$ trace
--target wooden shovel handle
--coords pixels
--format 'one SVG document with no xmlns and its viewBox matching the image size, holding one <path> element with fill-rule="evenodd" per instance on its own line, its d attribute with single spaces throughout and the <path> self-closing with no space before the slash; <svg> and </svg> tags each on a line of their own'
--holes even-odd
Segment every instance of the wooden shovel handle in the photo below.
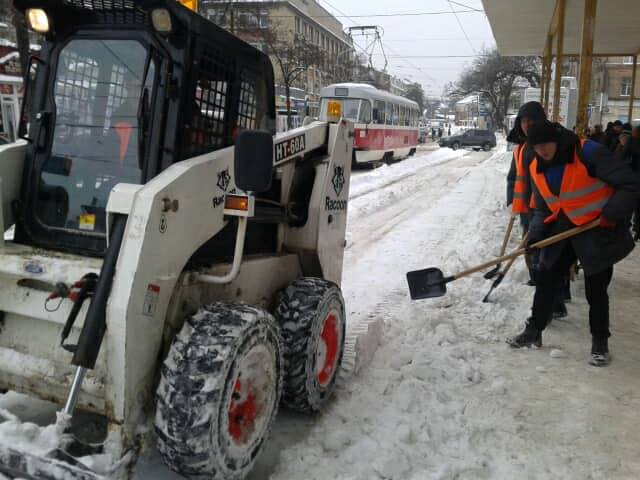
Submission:
<svg viewBox="0 0 640 480">
<path fill-rule="evenodd" d="M 505 266 L 505 267 L 501 273 L 502 277 L 506 275 L 513 265 L 518 257 L 513 257 Z M 528 240 L 528 231 L 521 240 L 517 248 L 518 250 L 523 248 L 525 247 Z"/>
<path fill-rule="evenodd" d="M 505 254 L 511 235 L 513 228 L 515 222 L 516 216 L 512 214 L 509 220 L 507 230 L 504 237 L 499 256 L 503 256 Z"/>
<path fill-rule="evenodd" d="M 541 249 L 589 230 L 598 227 L 600 223 L 600 219 L 596 219 L 591 223 L 571 229 L 543 240 L 531 245 L 529 248 Z M 523 248 L 518 248 L 518 249 L 506 255 L 497 258 L 456 274 L 452 278 L 453 281 L 487 269 L 501 263 L 518 257 L 526 253 L 527 249 Z"/>
</svg>

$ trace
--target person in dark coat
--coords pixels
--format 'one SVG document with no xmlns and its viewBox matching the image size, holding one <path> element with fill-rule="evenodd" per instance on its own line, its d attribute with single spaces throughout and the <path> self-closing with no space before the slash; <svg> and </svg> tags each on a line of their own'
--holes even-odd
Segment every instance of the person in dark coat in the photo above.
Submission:
<svg viewBox="0 0 640 480">
<path fill-rule="evenodd" d="M 602 130 L 602 125 L 598 124 L 596 125 L 595 125 L 591 134 L 589 137 L 590 140 L 600 143 L 603 143 L 604 139 L 604 134 Z"/>
<path fill-rule="evenodd" d="M 610 122 L 611 127 L 609 129 L 609 124 L 607 125 L 607 129 L 604 134 L 603 143 L 611 152 L 615 151 L 617 147 L 619 142 L 618 138 L 623 129 L 623 125 L 620 120 L 616 120 L 616 121 L 612 123 Z"/>
<path fill-rule="evenodd" d="M 534 190 L 535 206 L 529 229 L 530 236 L 529 244 L 576 227 L 567 215 L 599 215 L 601 226 L 542 249 L 531 316 L 527 321 L 523 332 L 509 340 L 511 347 L 518 348 L 542 345 L 542 332 L 551 319 L 552 302 L 560 277 L 577 258 L 584 269 L 586 296 L 590 306 L 589 317 L 592 340 L 590 364 L 597 366 L 609 364 L 608 339 L 610 335 L 609 326 L 609 299 L 607 291 L 613 272 L 613 265 L 626 257 L 635 248 L 628 226 L 628 219 L 640 194 L 637 181 L 629 165 L 595 142 L 587 141 L 581 146 L 579 138 L 571 132 L 547 121 L 533 126 L 529 133 L 528 142 L 536 150 L 536 162 L 531 168 L 533 176 L 535 167 Z M 604 200 L 603 206 L 592 198 L 585 200 L 585 207 L 573 205 L 574 210 L 566 213 L 564 205 L 555 218 L 540 190 L 541 177 L 552 193 L 560 200 L 582 198 L 586 195 L 601 195 Z M 580 187 L 573 191 L 565 191 L 564 177 L 567 171 L 576 172 L 576 160 L 586 167 L 587 179 L 599 179 L 602 183 L 593 182 L 588 194 Z M 612 191 L 607 191 L 606 186 L 612 187 Z"/>
<path fill-rule="evenodd" d="M 640 126 L 637 126 L 631 130 L 630 136 L 626 141 L 622 154 L 622 158 L 629 164 L 637 179 L 640 183 Z M 640 240 L 640 199 L 639 199 L 634 210 L 633 219 L 633 224 L 634 240 L 636 241 Z"/>
<path fill-rule="evenodd" d="M 525 145 L 526 149 L 523 156 L 524 170 L 528 172 L 530 164 L 536 154 L 526 143 L 528 129 L 535 124 L 546 120 L 546 114 L 541 104 L 535 100 L 522 105 L 516 117 L 514 126 L 506 140 L 519 145 Z M 568 315 L 564 300 L 571 300 L 569 273 L 563 278 L 563 285 L 554 304 L 553 313 L 554 318 L 562 318 Z M 512 205 L 514 197 L 514 188 L 517 175 L 515 157 L 513 157 L 507 179 L 507 206 Z M 533 252 L 524 256 L 530 275 L 529 285 L 534 286 L 538 261 L 538 252 Z M 527 232 L 532 211 L 519 215 L 524 234 Z M 526 182 L 525 198 L 530 198 L 532 194 L 531 181 Z"/>
</svg>

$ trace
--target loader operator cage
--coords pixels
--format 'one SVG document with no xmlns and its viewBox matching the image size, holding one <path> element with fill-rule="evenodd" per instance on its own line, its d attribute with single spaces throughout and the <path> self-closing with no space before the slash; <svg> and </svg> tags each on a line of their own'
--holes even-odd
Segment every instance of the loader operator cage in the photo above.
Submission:
<svg viewBox="0 0 640 480">
<path fill-rule="evenodd" d="M 21 200 L 15 207 L 17 215 L 16 242 L 87 255 L 101 256 L 106 248 L 106 205 L 113 187 L 119 183 L 145 183 L 174 163 L 232 145 L 241 129 L 260 129 L 275 133 L 273 70 L 267 56 L 172 0 L 15 0 L 16 7 L 22 11 L 38 7 L 46 13 L 49 31 L 39 57 L 31 62 L 38 68 L 35 77 L 28 85 L 31 105 L 23 120 L 30 119 L 26 136 L 29 141 Z"/>
</svg>

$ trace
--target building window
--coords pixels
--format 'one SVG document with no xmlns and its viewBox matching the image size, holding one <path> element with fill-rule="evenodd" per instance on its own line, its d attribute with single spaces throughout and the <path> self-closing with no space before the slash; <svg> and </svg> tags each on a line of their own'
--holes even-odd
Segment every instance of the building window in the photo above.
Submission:
<svg viewBox="0 0 640 480">
<path fill-rule="evenodd" d="M 623 58 L 623 64 L 628 65 L 632 65 L 633 63 L 633 56 L 626 56 L 624 57 Z"/>
<path fill-rule="evenodd" d="M 621 93 L 620 91 L 621 96 L 630 96 L 631 92 L 631 79 L 629 78 L 623 78 L 621 82 Z"/>
<path fill-rule="evenodd" d="M 301 22 L 299 17 L 296 17 L 295 20 L 295 32 L 299 34 L 300 32 L 301 34 Z"/>
</svg>

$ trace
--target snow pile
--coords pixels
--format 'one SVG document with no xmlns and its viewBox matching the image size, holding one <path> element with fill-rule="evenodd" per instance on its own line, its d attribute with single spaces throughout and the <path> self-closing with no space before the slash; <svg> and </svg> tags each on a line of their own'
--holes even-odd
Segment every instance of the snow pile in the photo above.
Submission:
<svg viewBox="0 0 640 480">
<path fill-rule="evenodd" d="M 530 351 L 513 351 L 506 346 L 503 339 L 521 329 L 530 308 L 533 290 L 526 285 L 527 271 L 521 259 L 493 295 L 491 304 L 481 302 L 490 285 L 480 274 L 451 283 L 444 297 L 412 303 L 407 294 L 405 271 L 437 265 L 447 276 L 496 255 L 509 215 L 504 203 L 505 177 L 511 154 L 497 153 L 485 161 L 474 161 L 480 154 L 472 153 L 454 164 L 447 164 L 353 201 L 350 219 L 351 246 L 346 253 L 343 285 L 350 320 L 361 322 L 370 316 L 385 320 L 384 337 L 371 365 L 342 386 L 335 403 L 317 421 L 301 440 L 280 450 L 278 460 L 251 478 L 319 480 L 329 478 L 340 480 L 461 480 L 522 478 L 535 479 L 631 479 L 640 477 L 637 446 L 640 437 L 634 429 L 640 399 L 634 385 L 640 353 L 634 353 L 640 333 L 634 330 L 615 338 L 630 343 L 625 355 L 635 355 L 634 361 L 616 363 L 616 369 L 595 370 L 585 365 L 590 345 L 583 292 L 575 293 L 568 320 L 552 323 L 545 335 L 544 348 Z M 395 192 L 395 202 L 378 202 L 378 197 Z M 404 190 L 409 183 L 423 181 L 423 188 Z M 511 244 L 512 249 L 520 236 L 517 229 Z M 367 212 L 365 202 L 379 206 Z M 572 288 L 582 289 L 582 280 Z"/>
<path fill-rule="evenodd" d="M 363 173 L 355 172 L 351 178 L 350 193 L 350 199 L 352 200 L 373 191 L 401 180 L 412 175 L 426 167 L 440 164 L 466 155 L 469 152 L 462 150 L 455 151 L 449 148 L 441 148 L 441 149 L 423 154 L 419 152 L 414 156 L 397 163 L 389 165 L 386 164 L 374 170 Z"/>
<path fill-rule="evenodd" d="M 56 423 L 44 427 L 28 422 L 22 422 L 19 418 L 7 411 L 0 409 L 0 419 L 4 418 L 6 421 L 0 423 L 0 443 L 19 451 L 25 451 L 38 456 L 45 456 L 50 452 L 65 445 L 71 438 L 63 432 L 70 426 L 71 417 L 60 412 L 57 413 L 57 419 Z"/>
</svg>

